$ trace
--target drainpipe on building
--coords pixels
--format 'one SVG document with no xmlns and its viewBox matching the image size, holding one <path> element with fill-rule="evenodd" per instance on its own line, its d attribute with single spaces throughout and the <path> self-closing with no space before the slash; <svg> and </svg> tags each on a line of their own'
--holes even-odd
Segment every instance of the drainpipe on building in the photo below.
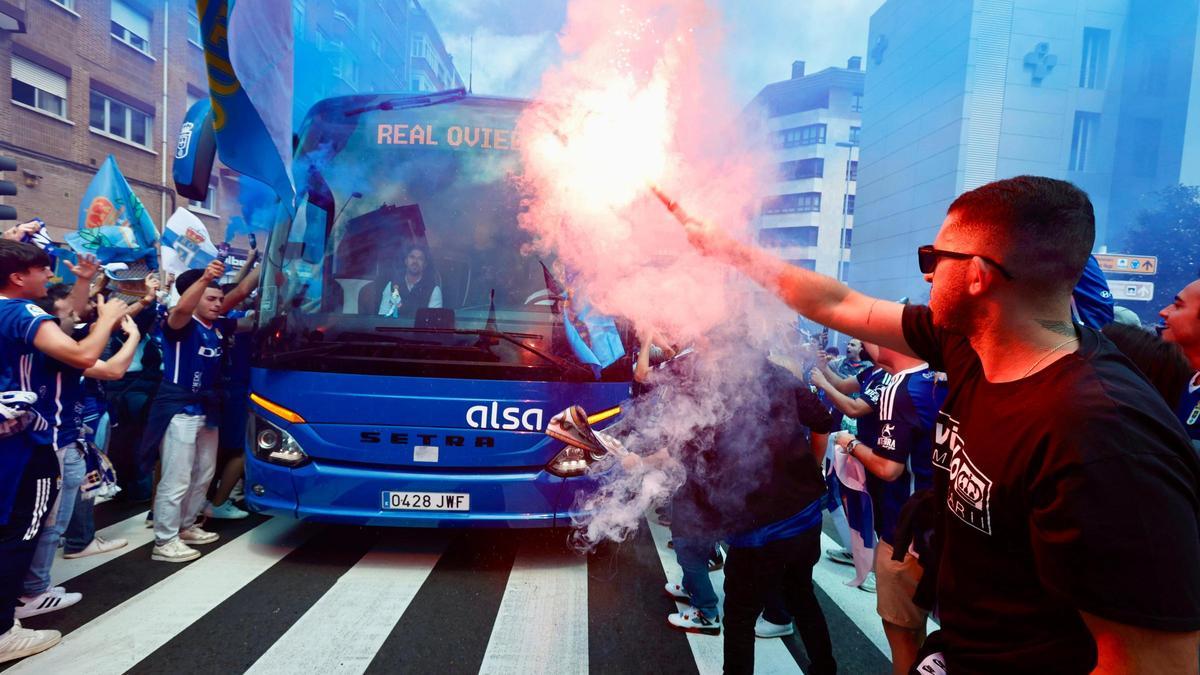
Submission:
<svg viewBox="0 0 1200 675">
<path fill-rule="evenodd" d="M 173 187 L 168 184 L 169 164 L 170 158 L 174 154 L 168 152 L 168 128 L 169 42 L 169 0 L 163 0 L 163 36 L 162 63 L 163 69 L 161 111 L 162 136 L 160 154 L 161 159 L 160 194 L 160 214 L 159 227 L 160 233 L 164 230 L 167 217 L 167 195 L 171 192 L 171 201 L 174 202 Z"/>
</svg>

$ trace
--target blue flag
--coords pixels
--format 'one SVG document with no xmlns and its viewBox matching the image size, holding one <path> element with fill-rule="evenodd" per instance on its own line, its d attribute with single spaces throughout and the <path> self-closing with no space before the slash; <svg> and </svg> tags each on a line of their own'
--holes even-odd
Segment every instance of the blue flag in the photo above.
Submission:
<svg viewBox="0 0 1200 675">
<path fill-rule="evenodd" d="M 158 238 L 157 229 L 145 208 L 117 167 L 115 159 L 110 155 L 98 171 L 84 195 L 79 211 L 78 230 L 66 236 L 66 241 L 76 252 L 95 255 L 101 264 L 144 262 L 149 269 L 157 269 L 157 254 L 154 245 Z"/>
<path fill-rule="evenodd" d="M 290 174 L 291 146 L 291 5 L 279 13 L 275 3 L 262 0 L 243 0 L 235 6 L 233 0 L 196 0 L 201 26 L 212 108 L 212 121 L 219 157 L 228 167 L 269 185 L 292 215 L 294 207 L 294 188 Z M 239 11 L 242 15 L 231 29 L 231 15 Z"/>
</svg>

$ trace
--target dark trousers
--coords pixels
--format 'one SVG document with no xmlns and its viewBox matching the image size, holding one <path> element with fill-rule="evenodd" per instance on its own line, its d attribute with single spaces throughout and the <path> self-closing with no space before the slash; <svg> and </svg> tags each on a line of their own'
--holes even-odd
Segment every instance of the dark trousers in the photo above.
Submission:
<svg viewBox="0 0 1200 675">
<path fill-rule="evenodd" d="M 804 672 L 817 674 L 837 672 L 826 621 L 815 595 L 812 582 L 812 571 L 820 556 L 820 540 L 821 530 L 819 526 L 791 538 L 771 542 L 761 547 L 751 548 L 730 547 L 725 568 L 724 673 L 751 675 L 754 669 L 755 624 L 771 593 L 781 591 L 787 611 L 791 613 L 812 665 Z"/>
<path fill-rule="evenodd" d="M 15 607 L 23 591 L 23 581 L 30 568 L 42 522 L 53 505 L 58 491 L 59 471 L 57 457 L 53 449 L 47 446 L 39 446 L 33 450 L 22 476 L 7 523 L 0 526 L 0 635 L 12 629 Z"/>
</svg>

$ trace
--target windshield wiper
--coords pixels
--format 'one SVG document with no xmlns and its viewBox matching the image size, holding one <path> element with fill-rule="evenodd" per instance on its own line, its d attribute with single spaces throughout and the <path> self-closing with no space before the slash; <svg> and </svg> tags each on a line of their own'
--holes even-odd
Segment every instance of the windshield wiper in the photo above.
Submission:
<svg viewBox="0 0 1200 675">
<path fill-rule="evenodd" d="M 422 96 L 410 96 L 390 98 L 378 103 L 348 110 L 344 114 L 348 117 L 355 117 L 366 112 L 377 110 L 389 111 L 429 106 L 463 98 L 467 95 L 465 88 L 458 88 L 437 92 Z"/>
<path fill-rule="evenodd" d="M 534 334 L 509 332 L 497 330 L 483 329 L 465 329 L 418 327 L 402 327 L 380 326 L 374 329 L 379 332 L 410 332 L 436 334 L 461 335 L 470 335 L 504 341 L 536 355 L 555 366 L 560 372 L 567 373 L 572 371 L 585 376 L 589 379 L 595 379 L 595 374 L 588 366 L 568 360 L 522 342 L 522 339 L 541 339 L 542 335 Z"/>
</svg>

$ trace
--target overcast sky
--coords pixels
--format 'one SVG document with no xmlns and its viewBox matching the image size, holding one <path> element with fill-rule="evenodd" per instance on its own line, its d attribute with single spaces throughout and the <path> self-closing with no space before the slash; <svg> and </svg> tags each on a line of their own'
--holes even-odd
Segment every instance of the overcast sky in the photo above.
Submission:
<svg viewBox="0 0 1200 675">
<path fill-rule="evenodd" d="M 749 101 L 765 84 L 789 78 L 792 60 L 805 60 L 808 73 L 830 66 L 844 66 L 848 57 L 865 54 L 869 17 L 884 0 L 712 0 L 725 18 L 728 74 L 735 87 L 735 95 L 741 105 Z M 555 36 L 565 22 L 567 0 L 421 0 L 438 27 L 465 81 L 473 69 L 475 93 L 527 97 L 535 94 L 542 72 L 561 57 Z M 474 34 L 474 63 L 472 69 L 469 44 Z"/>
</svg>

